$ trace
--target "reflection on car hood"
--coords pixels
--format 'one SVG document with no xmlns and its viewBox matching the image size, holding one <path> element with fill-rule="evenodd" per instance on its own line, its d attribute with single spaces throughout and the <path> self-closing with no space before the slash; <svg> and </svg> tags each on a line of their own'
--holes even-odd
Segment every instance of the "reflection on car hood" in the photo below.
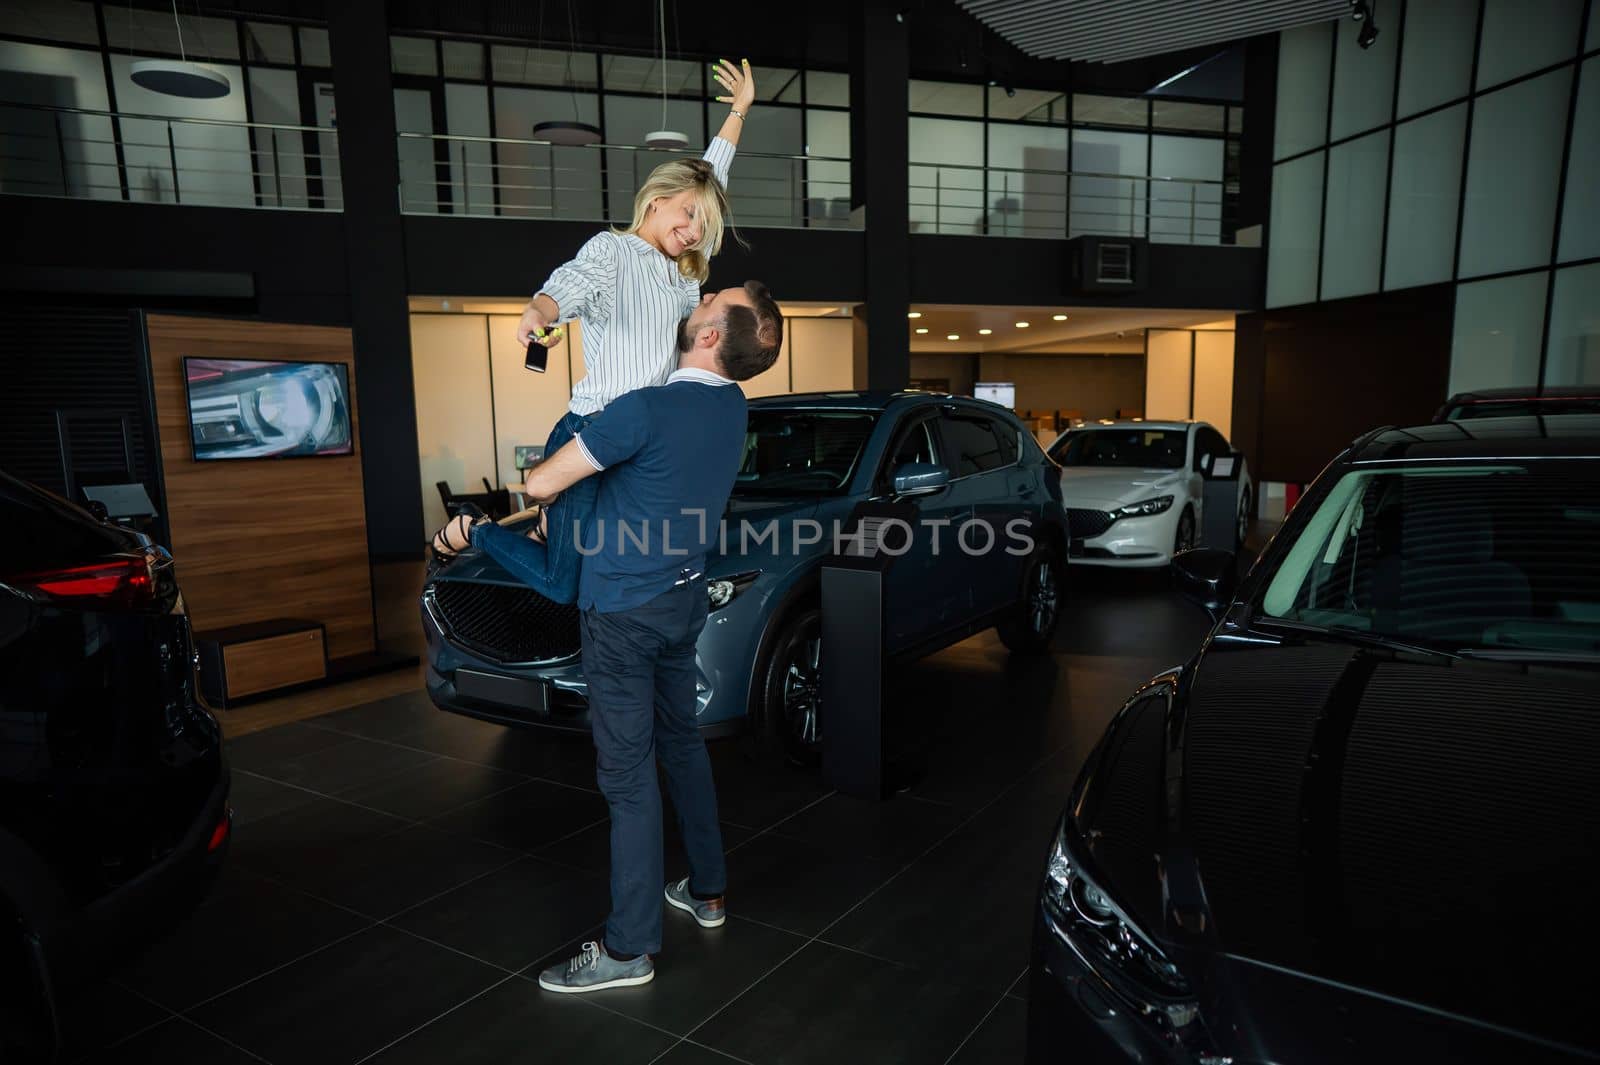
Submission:
<svg viewBox="0 0 1600 1065">
<path fill-rule="evenodd" d="M 1161 489 L 1168 490 L 1178 485 L 1184 476 L 1184 470 L 1161 469 L 1083 467 L 1063 467 L 1061 483 L 1065 507 L 1109 509 L 1148 498 Z"/>
<path fill-rule="evenodd" d="M 1594 854 L 1600 835 L 1600 706 L 1594 674 L 1389 654 L 1331 640 L 1223 637 L 1216 637 L 1174 699 L 1122 715 L 1106 746 L 1114 753 L 1089 777 L 1078 823 L 1109 881 L 1149 928 L 1208 958 L 1215 978 L 1222 958 L 1247 959 L 1258 983 L 1282 970 L 1365 989 L 1573 1045 L 1593 1045 L 1583 972 L 1600 943 L 1590 912 L 1600 889 Z M 1316 995 L 1288 996 L 1281 986 L 1270 1018 L 1255 1008 L 1253 1025 L 1275 1028 L 1335 1021 L 1305 1015 Z M 1184 919 L 1161 900 L 1178 895 L 1187 872 L 1204 892 L 1198 919 Z M 1264 1007 L 1266 993 L 1239 1008 Z"/>
</svg>

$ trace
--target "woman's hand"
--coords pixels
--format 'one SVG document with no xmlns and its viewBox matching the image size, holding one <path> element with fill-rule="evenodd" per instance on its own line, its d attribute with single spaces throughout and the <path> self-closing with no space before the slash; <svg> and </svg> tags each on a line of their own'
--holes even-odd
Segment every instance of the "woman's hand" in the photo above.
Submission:
<svg viewBox="0 0 1600 1065">
<path fill-rule="evenodd" d="M 715 97 L 720 102 L 730 103 L 733 109 L 747 115 L 755 97 L 755 87 L 752 73 L 748 60 L 742 60 L 739 67 L 727 60 L 720 60 L 717 64 L 712 65 L 713 76 L 729 95 Z"/>
<path fill-rule="evenodd" d="M 559 342 L 563 333 L 558 329 L 550 329 L 551 325 L 559 311 L 548 297 L 541 294 L 531 301 L 521 316 L 517 328 L 517 342 L 526 349 L 533 342 L 547 348 Z"/>
</svg>

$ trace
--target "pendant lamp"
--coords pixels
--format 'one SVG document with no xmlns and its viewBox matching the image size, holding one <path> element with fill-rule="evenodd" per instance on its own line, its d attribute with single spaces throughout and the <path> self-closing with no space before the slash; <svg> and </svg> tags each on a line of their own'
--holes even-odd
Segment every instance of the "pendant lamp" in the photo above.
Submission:
<svg viewBox="0 0 1600 1065">
<path fill-rule="evenodd" d="M 665 16 L 664 8 L 665 0 L 658 0 L 661 37 L 662 105 L 662 127 L 645 135 L 645 145 L 652 148 L 683 149 L 688 146 L 688 138 L 685 133 L 667 128 L 667 66 Z"/>
<path fill-rule="evenodd" d="M 145 89 L 171 96 L 195 99 L 213 99 L 227 96 L 231 91 L 231 83 L 225 75 L 215 70 L 187 60 L 182 40 L 182 32 L 175 1 L 173 0 L 173 13 L 178 35 L 181 60 L 157 59 L 146 59 L 133 62 L 130 67 L 130 76 L 134 83 Z"/>
<path fill-rule="evenodd" d="M 576 35 L 570 2 L 568 8 L 570 41 L 566 55 L 564 81 L 572 97 L 573 105 L 573 120 L 549 120 L 536 123 L 532 131 L 534 139 L 560 146 L 584 146 L 601 143 L 602 137 L 601 130 L 596 126 L 579 120 L 576 95 L 571 76 L 572 49 L 576 47 Z M 542 5 L 540 11 L 540 24 L 542 27 Z M 539 42 L 542 50 L 542 34 Z"/>
</svg>

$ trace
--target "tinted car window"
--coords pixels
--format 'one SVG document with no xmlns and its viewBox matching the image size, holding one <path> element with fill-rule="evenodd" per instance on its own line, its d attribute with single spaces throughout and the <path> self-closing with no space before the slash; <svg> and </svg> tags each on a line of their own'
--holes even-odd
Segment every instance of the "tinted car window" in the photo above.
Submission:
<svg viewBox="0 0 1600 1065">
<path fill-rule="evenodd" d="M 0 564 L 0 574 L 13 576 L 88 562 L 107 555 L 132 550 L 136 544 L 131 534 L 96 522 L 85 512 L 62 499 L 0 473 L 0 521 L 7 531 L 7 557 Z"/>
<path fill-rule="evenodd" d="M 854 411 L 752 410 L 748 414 L 745 450 L 734 488 L 734 495 L 785 496 L 831 494 L 847 488 L 876 422 L 876 414 Z"/>
<path fill-rule="evenodd" d="M 1108 429 L 1082 430 L 1070 438 L 1055 458 L 1063 466 L 1116 467 L 1182 469 L 1185 460 L 1187 431 L 1179 429 L 1114 428 Z"/>
<path fill-rule="evenodd" d="M 1210 426 L 1201 426 L 1196 428 L 1195 453 L 1196 468 L 1200 468 L 1199 464 L 1203 455 L 1209 455 L 1213 463 L 1205 465 L 1205 469 L 1209 470 L 1217 459 L 1228 457 L 1231 453 L 1227 443 L 1220 433 Z"/>
<path fill-rule="evenodd" d="M 1007 466 L 1015 464 L 1019 457 L 1019 449 L 1018 434 L 1016 429 L 1002 422 L 990 420 L 990 426 L 995 436 L 999 446 L 1001 458 L 1001 465 Z"/>
<path fill-rule="evenodd" d="M 1600 656 L 1600 468 L 1588 463 L 1527 461 L 1462 467 L 1348 472 L 1335 483 L 1266 587 L 1260 601 L 1264 615 L 1321 626 L 1342 626 L 1444 650 L 1540 650 Z"/>
<path fill-rule="evenodd" d="M 1015 461 L 1015 442 L 1012 443 L 1012 454 L 1008 460 L 1006 453 L 992 428 L 993 424 L 989 419 L 976 416 L 946 416 L 942 421 L 942 429 L 952 457 L 954 477 L 963 477 L 1003 467 Z"/>
</svg>

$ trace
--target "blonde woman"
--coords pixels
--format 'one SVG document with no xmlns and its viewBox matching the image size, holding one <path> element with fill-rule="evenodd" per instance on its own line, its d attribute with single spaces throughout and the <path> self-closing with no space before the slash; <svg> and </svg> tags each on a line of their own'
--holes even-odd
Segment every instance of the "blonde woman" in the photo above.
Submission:
<svg viewBox="0 0 1600 1065">
<path fill-rule="evenodd" d="M 749 63 L 721 60 L 711 68 L 728 95 L 716 99 L 730 104 L 730 114 L 700 160 L 673 160 L 656 167 L 635 197 L 632 224 L 621 230 L 603 230 L 584 244 L 574 259 L 555 270 L 529 303 L 517 326 L 518 343 L 548 347 L 560 340 L 552 327 L 575 319 L 581 321 L 586 376 L 574 385 L 569 410 L 550 434 L 544 453 L 549 458 L 615 399 L 636 389 L 664 384 L 677 365 L 681 325 L 700 302 L 700 287 L 709 275 L 709 260 L 720 249 L 728 210 L 725 189 L 735 149 L 756 93 Z M 482 548 L 524 582 L 555 602 L 568 603 L 576 599 L 579 565 L 578 538 L 593 512 L 599 478 L 586 478 L 568 489 L 542 513 L 527 537 L 466 516 L 450 521 L 433 539 L 434 554 L 448 560 L 469 543 Z"/>
</svg>

